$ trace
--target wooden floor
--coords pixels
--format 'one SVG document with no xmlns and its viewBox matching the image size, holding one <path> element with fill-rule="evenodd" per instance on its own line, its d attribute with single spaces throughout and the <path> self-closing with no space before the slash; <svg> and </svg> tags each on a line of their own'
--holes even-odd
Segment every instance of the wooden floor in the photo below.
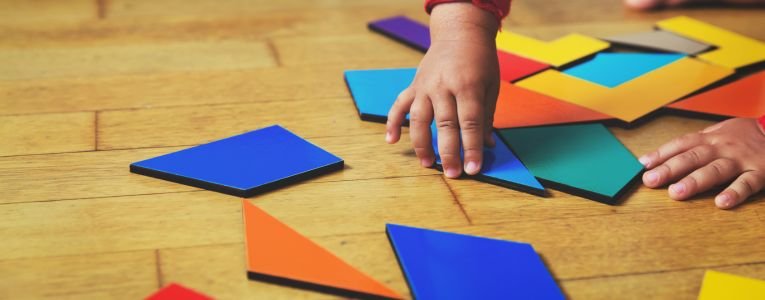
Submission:
<svg viewBox="0 0 765 300">
<path fill-rule="evenodd" d="M 240 199 L 129 173 L 129 163 L 278 122 L 346 160 L 346 170 L 249 199 L 275 216 L 365 272 L 408 297 L 408 288 L 384 234 L 384 223 L 392 222 L 533 243 L 568 296 L 573 299 L 695 299 L 705 270 L 712 269 L 765 279 L 765 202 L 762 196 L 740 208 L 725 212 L 714 207 L 711 194 L 686 202 L 671 201 L 664 190 L 638 189 L 620 206 L 608 206 L 557 192 L 547 200 L 469 180 L 447 180 L 436 171 L 420 168 L 406 138 L 398 145 L 385 145 L 382 124 L 360 122 L 342 79 L 343 69 L 415 66 L 423 55 L 366 30 L 367 21 L 400 13 L 427 22 L 420 0 L 307 1 L 241 0 L 158 1 L 96 0 L 0 0 L 0 299 L 139 299 L 174 281 L 221 299 L 315 299 L 329 296 L 246 280 Z M 570 32 L 600 35 L 649 29 L 654 21 L 683 13 L 764 40 L 765 10 L 708 8 L 641 14 L 624 10 L 619 0 L 517 0 L 505 28 L 548 40 Z M 635 130 L 612 129 L 637 156 L 677 135 L 700 129 L 710 122 L 676 117 L 662 117 Z"/>
</svg>

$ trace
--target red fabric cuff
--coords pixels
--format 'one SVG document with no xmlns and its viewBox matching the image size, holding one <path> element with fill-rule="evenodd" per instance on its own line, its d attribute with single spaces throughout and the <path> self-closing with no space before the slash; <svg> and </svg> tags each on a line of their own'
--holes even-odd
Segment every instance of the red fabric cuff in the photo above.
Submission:
<svg viewBox="0 0 765 300">
<path fill-rule="evenodd" d="M 765 131 L 765 115 L 761 116 L 758 120 L 759 125 L 760 125 L 763 130 L 764 133 Z"/>
<path fill-rule="evenodd" d="M 470 2 L 474 5 L 484 10 L 489 12 L 494 15 L 498 23 L 501 23 L 502 19 L 508 15 L 510 10 L 510 6 L 511 0 L 425 0 L 425 9 L 428 14 L 430 14 L 432 10 L 436 5 L 445 3 L 462 2 Z"/>
</svg>

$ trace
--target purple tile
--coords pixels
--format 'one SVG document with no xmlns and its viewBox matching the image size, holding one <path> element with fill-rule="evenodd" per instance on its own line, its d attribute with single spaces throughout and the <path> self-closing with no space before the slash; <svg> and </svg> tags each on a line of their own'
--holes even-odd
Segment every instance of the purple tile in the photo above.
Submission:
<svg viewBox="0 0 765 300">
<path fill-rule="evenodd" d="M 429 29 L 427 26 L 404 16 L 397 16 L 370 22 L 367 26 L 372 30 L 380 33 L 423 52 L 427 51 L 431 43 Z"/>
</svg>

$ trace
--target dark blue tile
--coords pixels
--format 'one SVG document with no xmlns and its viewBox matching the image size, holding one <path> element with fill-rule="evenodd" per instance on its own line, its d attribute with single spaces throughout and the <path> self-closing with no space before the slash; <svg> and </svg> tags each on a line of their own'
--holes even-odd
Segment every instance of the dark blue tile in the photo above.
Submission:
<svg viewBox="0 0 765 300">
<path fill-rule="evenodd" d="M 431 43 L 429 28 L 425 25 L 404 16 L 397 16 L 374 21 L 369 23 L 368 27 L 372 30 L 380 33 L 420 51 L 425 52 L 430 47 Z"/>
</svg>

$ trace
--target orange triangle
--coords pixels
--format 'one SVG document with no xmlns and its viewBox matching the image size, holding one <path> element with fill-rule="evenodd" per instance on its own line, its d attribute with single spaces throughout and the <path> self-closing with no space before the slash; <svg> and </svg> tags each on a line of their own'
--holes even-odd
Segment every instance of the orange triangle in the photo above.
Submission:
<svg viewBox="0 0 765 300">
<path fill-rule="evenodd" d="M 500 82 L 500 90 L 494 118 L 494 128 L 510 128 L 575 123 L 609 120 L 614 118 L 590 109 L 566 102 L 505 82 Z"/>
<path fill-rule="evenodd" d="M 688 98 L 669 105 L 668 107 L 688 111 L 700 113 L 734 117 L 756 118 L 765 114 L 765 71 L 761 71 L 755 74 L 697 95 Z"/>
<path fill-rule="evenodd" d="M 402 299 L 398 294 L 370 277 L 364 274 L 323 248 L 308 239 L 279 221 L 248 201 L 243 200 L 243 209 L 246 243 L 248 278 L 287 285 L 350 297 L 396 299 Z"/>
</svg>

